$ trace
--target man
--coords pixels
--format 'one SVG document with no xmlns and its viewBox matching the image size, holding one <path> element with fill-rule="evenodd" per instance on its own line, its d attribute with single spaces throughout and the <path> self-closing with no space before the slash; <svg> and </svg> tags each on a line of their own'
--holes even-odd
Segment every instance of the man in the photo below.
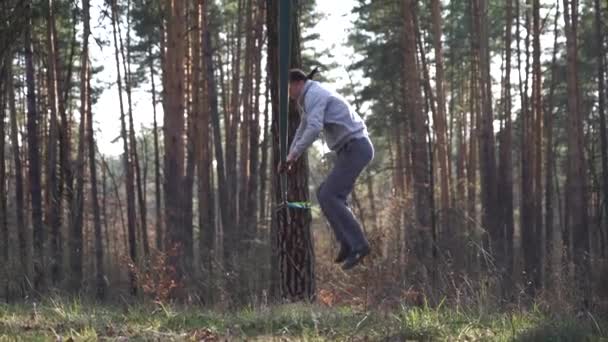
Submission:
<svg viewBox="0 0 608 342">
<path fill-rule="evenodd" d="M 300 123 L 290 148 L 285 165 L 279 165 L 279 172 L 291 170 L 295 162 L 317 138 L 322 130 L 329 148 L 338 154 L 333 169 L 319 188 L 317 192 L 318 201 L 334 232 L 341 248 L 335 261 L 343 264 L 342 269 L 347 270 L 353 268 L 371 251 L 360 225 L 348 207 L 346 201 L 353 189 L 357 178 L 362 171 L 371 161 L 374 155 L 374 148 L 369 138 L 367 129 L 363 121 L 352 109 L 342 96 L 318 82 L 312 80 L 316 70 L 309 75 L 298 69 L 291 69 L 289 77 L 289 96 L 299 104 L 302 115 Z"/>
</svg>

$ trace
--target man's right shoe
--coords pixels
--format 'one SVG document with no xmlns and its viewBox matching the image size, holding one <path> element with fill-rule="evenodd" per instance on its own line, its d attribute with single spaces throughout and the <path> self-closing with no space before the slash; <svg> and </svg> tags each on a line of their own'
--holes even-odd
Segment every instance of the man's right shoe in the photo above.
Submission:
<svg viewBox="0 0 608 342">
<path fill-rule="evenodd" d="M 346 244 L 342 243 L 341 242 L 341 247 L 339 252 L 335 260 L 333 261 L 336 263 L 340 263 L 344 262 L 349 255 L 350 253 L 350 249 Z"/>
<path fill-rule="evenodd" d="M 354 250 L 350 252 L 350 254 L 346 259 L 342 267 L 343 270 L 349 270 L 361 262 L 362 259 L 370 253 L 370 249 L 369 245 L 366 245 L 362 247 Z"/>
</svg>

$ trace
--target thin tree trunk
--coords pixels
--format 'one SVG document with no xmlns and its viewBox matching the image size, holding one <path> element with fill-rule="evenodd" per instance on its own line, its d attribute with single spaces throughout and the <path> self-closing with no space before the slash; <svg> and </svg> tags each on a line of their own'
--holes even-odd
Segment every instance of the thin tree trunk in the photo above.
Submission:
<svg viewBox="0 0 608 342">
<path fill-rule="evenodd" d="M 196 20 L 200 31 L 196 41 L 197 45 L 200 46 L 200 56 L 194 59 L 200 58 L 200 69 L 201 77 L 200 92 L 201 98 L 199 119 L 197 120 L 198 150 L 197 160 L 198 180 L 199 227 L 200 231 L 199 244 L 203 276 L 206 281 L 203 294 L 205 302 L 211 304 L 214 297 L 214 268 L 215 228 L 213 217 L 214 202 L 212 195 L 212 181 L 211 166 L 212 152 L 210 147 L 212 138 L 210 130 L 210 92 L 208 79 L 212 77 L 210 73 L 208 55 L 210 55 L 209 44 L 205 41 L 209 38 L 208 31 L 207 0 L 198 0 Z"/>
<path fill-rule="evenodd" d="M 137 264 L 136 225 L 135 200 L 133 170 L 130 159 L 129 143 L 127 133 L 122 88 L 122 80 L 120 68 L 120 61 L 119 56 L 121 48 L 119 44 L 117 35 L 118 15 L 116 0 L 112 0 L 112 15 L 113 37 L 115 49 L 115 60 L 117 72 L 117 80 L 120 110 L 121 134 L 123 142 L 123 164 L 126 175 L 126 179 L 125 190 L 127 198 L 127 216 L 128 238 L 128 244 L 130 260 L 132 266 Z M 130 287 L 131 294 L 135 295 L 137 291 L 135 275 L 131 267 L 129 267 Z"/>
<path fill-rule="evenodd" d="M 57 71 L 57 58 L 54 8 L 55 6 L 53 0 L 48 0 L 47 33 L 48 67 L 47 71 L 48 79 L 48 98 L 50 110 L 50 114 L 49 131 L 47 143 L 46 188 L 45 196 L 46 208 L 46 222 L 51 228 L 51 280 L 54 285 L 58 284 L 61 279 L 62 252 L 60 227 L 61 223 L 60 218 L 60 202 L 56 164 L 57 160 L 57 134 L 58 129 L 57 116 L 59 109 L 59 91 Z"/>
<path fill-rule="evenodd" d="M 163 243 L 164 239 L 163 234 L 162 206 L 161 199 L 161 188 L 160 165 L 160 160 L 158 130 L 159 132 L 157 117 L 156 104 L 157 106 L 155 79 L 154 62 L 151 47 L 148 52 L 148 58 L 151 84 L 153 112 L 153 127 L 154 149 L 155 180 L 155 197 L 156 219 L 156 247 L 159 251 L 163 251 Z"/>
<path fill-rule="evenodd" d="M 545 172 L 545 204 L 546 264 L 546 276 L 545 283 L 547 288 L 551 289 L 555 280 L 553 263 L 554 247 L 554 217 L 555 213 L 553 201 L 554 201 L 554 192 L 553 188 L 554 176 L 554 162 L 555 156 L 553 145 L 553 117 L 554 95 L 557 84 L 556 80 L 557 76 L 557 63 L 558 41 L 558 20 L 560 15 L 559 10 L 560 4 L 557 0 L 557 9 L 555 17 L 553 35 L 554 33 L 553 53 L 551 65 L 551 81 L 548 100 L 547 102 L 545 116 L 545 141 L 546 147 Z"/>
<path fill-rule="evenodd" d="M 568 138 L 567 189 L 566 204 L 568 209 L 566 212 L 568 229 L 573 233 L 573 256 L 575 268 L 575 280 L 577 293 L 584 301 L 584 306 L 588 307 L 591 292 L 590 279 L 591 272 L 587 206 L 588 197 L 587 196 L 586 163 L 584 152 L 583 116 L 580 111 L 580 99 L 578 82 L 577 57 L 578 46 L 577 39 L 578 13 L 578 0 L 564 0 L 564 14 L 567 50 L 567 55 L 568 125 L 567 134 Z"/>
<path fill-rule="evenodd" d="M 604 216 L 608 216 L 608 139 L 606 125 L 605 102 L 605 66 L 604 62 L 605 50 L 603 40 L 604 42 L 604 35 L 602 29 L 603 25 L 602 18 L 602 8 L 599 0 L 595 0 L 596 25 L 598 61 L 598 80 L 599 102 L 600 132 L 602 175 L 602 193 L 604 208 L 603 207 Z M 606 245 L 604 245 L 604 249 L 602 251 L 603 256 L 605 256 L 606 250 L 605 252 Z M 608 228 L 605 228 L 606 232 L 608 236 Z M 603 243 L 608 244 L 608 239 Z M 608 222 L 605 218 L 604 220 Z"/>
<path fill-rule="evenodd" d="M 28 273 L 28 267 L 29 263 L 28 258 L 26 230 L 28 230 L 25 223 L 24 204 L 24 193 L 23 184 L 24 184 L 19 141 L 19 132 L 17 120 L 17 111 L 16 106 L 12 61 L 8 66 L 7 81 L 8 93 L 8 99 L 10 118 L 11 131 L 10 136 L 15 170 L 15 189 L 16 225 L 18 240 L 19 257 L 21 269 L 21 281 L 24 286 Z"/>
<path fill-rule="evenodd" d="M 545 235 L 542 228 L 543 219 L 542 210 L 542 161 L 543 141 L 542 112 L 542 83 L 541 62 L 540 58 L 542 53 L 540 43 L 541 28 L 540 15 L 540 0 L 533 0 L 533 46 L 534 50 L 533 59 L 533 107 L 534 115 L 531 117 L 533 125 L 532 130 L 532 143 L 535 150 L 533 151 L 534 169 L 534 219 L 535 235 L 534 239 L 537 247 L 537 256 L 535 264 L 535 283 L 538 288 L 542 288 L 545 277 L 545 257 L 546 247 Z"/>
<path fill-rule="evenodd" d="M 41 180 L 38 129 L 38 119 L 36 87 L 32 35 L 33 24 L 32 4 L 30 0 L 29 6 L 26 6 L 27 10 L 27 20 L 24 43 L 25 47 L 27 101 L 28 155 L 29 153 L 29 185 L 32 214 L 33 234 L 34 260 L 34 290 L 41 292 L 46 286 L 46 266 L 44 258 L 44 247 L 46 239 L 46 232 L 43 223 L 42 212 Z"/>
<path fill-rule="evenodd" d="M 116 14 L 118 37 L 123 68 L 125 84 L 125 90 L 127 95 L 129 130 L 129 142 L 131 165 L 135 173 L 133 177 L 136 184 L 137 197 L 139 208 L 141 232 L 142 236 L 144 257 L 147 260 L 149 256 L 149 242 L 147 234 L 146 211 L 146 204 L 143 197 L 143 192 L 141 176 L 141 171 L 138 154 L 133 117 L 131 78 L 130 59 L 130 0 L 127 4 L 127 49 L 126 56 L 123 44 L 120 22 L 118 14 Z"/>
<path fill-rule="evenodd" d="M 404 77 L 404 98 L 406 102 L 406 116 L 411 119 L 413 138 L 412 158 L 413 164 L 414 188 L 414 198 L 416 218 L 416 229 L 417 233 L 415 237 L 414 248 L 417 259 L 423 266 L 420 280 L 422 285 L 426 281 L 431 270 L 431 225 L 429 177 L 428 169 L 429 165 L 426 140 L 425 115 L 422 110 L 422 101 L 420 91 L 419 71 L 416 59 L 416 31 L 414 19 L 415 13 L 415 2 L 411 0 L 406 0 L 403 7 L 404 29 L 404 67 L 407 71 Z"/>
<path fill-rule="evenodd" d="M 447 132 L 444 80 L 444 73 L 442 39 L 442 28 L 443 22 L 441 12 L 441 7 L 440 0 L 432 0 L 431 3 L 433 34 L 434 47 L 435 51 L 436 83 L 437 112 L 435 125 L 437 140 L 437 150 L 439 162 L 440 174 L 441 202 L 441 218 L 440 223 L 446 229 L 445 234 L 449 240 L 453 240 L 455 236 L 449 215 L 450 201 L 450 180 L 449 167 L 450 163 L 449 150 L 449 142 Z"/>
<path fill-rule="evenodd" d="M 265 222 L 267 222 L 267 215 L 266 208 L 268 207 L 266 203 L 267 199 L 268 158 L 269 150 L 269 142 L 270 138 L 269 133 L 269 123 L 270 115 L 269 111 L 270 97 L 270 81 L 269 77 L 266 77 L 265 84 L 265 91 L 264 120 L 262 136 L 261 151 L 260 176 L 260 218 Z M 268 73 L 269 66 L 267 61 L 266 72 Z"/>
<path fill-rule="evenodd" d="M 498 207 L 502 208 L 500 227 L 504 230 L 505 234 L 504 253 L 504 276 L 506 277 L 503 295 L 509 295 L 513 290 L 514 252 L 514 220 L 513 213 L 514 209 L 513 198 L 513 175 L 512 146 L 513 137 L 512 126 L 512 111 L 511 80 L 512 36 L 513 12 L 513 0 L 507 0 L 506 8 L 505 48 L 506 52 L 505 57 L 504 96 L 504 117 L 505 125 L 504 130 L 501 135 L 499 176 L 502 186 L 499 192 L 503 197 L 502 201 L 503 205 Z"/>
<path fill-rule="evenodd" d="M 105 286 L 103 260 L 103 245 L 102 238 L 101 215 L 98 197 L 97 182 L 97 173 L 95 151 L 95 142 L 93 125 L 92 102 L 91 86 L 90 82 L 91 76 L 91 67 L 88 62 L 84 65 L 85 69 L 83 73 L 87 75 L 81 88 L 86 89 L 86 98 L 82 99 L 87 103 L 86 105 L 88 145 L 89 172 L 91 187 L 91 201 L 93 208 L 94 236 L 95 244 L 95 253 L 96 295 L 98 299 L 104 299 L 105 295 Z M 83 13 L 84 31 L 86 35 L 90 34 L 90 7 L 89 0 L 83 0 Z M 83 50 L 87 52 L 87 60 L 88 58 L 88 46 L 83 46 Z M 81 136 L 80 139 L 85 138 Z"/>
<path fill-rule="evenodd" d="M 10 82 L 6 77 L 11 74 L 6 72 L 8 68 L 6 64 L 12 64 L 12 53 L 7 56 L 0 57 L 0 79 L 2 83 L 0 86 L 0 170 L 0 231 L 3 236 L 0 246 L 2 249 L 1 255 L 2 265 L 1 271 L 6 275 L 5 284 L 5 295 L 8 302 L 10 294 L 8 285 L 9 277 L 9 268 L 11 257 L 9 252 L 10 244 L 10 239 L 7 218 L 7 204 L 6 181 L 6 157 L 5 153 L 6 149 L 6 123 L 5 123 L 7 95 L 7 88 L 6 84 Z"/>
</svg>

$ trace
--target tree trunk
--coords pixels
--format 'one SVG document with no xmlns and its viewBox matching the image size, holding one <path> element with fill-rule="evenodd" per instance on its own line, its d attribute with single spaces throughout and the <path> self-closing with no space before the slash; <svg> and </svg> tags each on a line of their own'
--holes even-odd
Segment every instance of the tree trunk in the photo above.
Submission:
<svg viewBox="0 0 608 342">
<path fill-rule="evenodd" d="M 404 93 L 406 116 L 411 119 L 411 123 L 413 135 L 413 144 L 412 153 L 414 184 L 415 221 L 417 234 L 414 238 L 414 247 L 416 258 L 423 266 L 420 280 L 423 285 L 428 279 L 431 262 L 431 225 L 429 177 L 429 163 L 427 151 L 425 121 L 425 114 L 422 110 L 422 101 L 420 91 L 419 71 L 416 59 L 416 43 L 414 18 L 415 14 L 415 2 L 411 0 L 405 0 L 403 9 L 404 27 L 404 67 L 406 71 L 404 77 Z"/>
<path fill-rule="evenodd" d="M 26 76 L 27 98 L 27 120 L 29 163 L 29 184 L 32 215 L 33 233 L 34 261 L 34 289 L 39 292 L 44 290 L 46 286 L 46 266 L 44 258 L 44 248 L 46 237 L 46 232 L 43 224 L 42 215 L 41 177 L 40 164 L 40 151 L 38 135 L 38 124 L 39 114 L 37 110 L 37 100 L 32 37 L 33 23 L 32 4 L 31 1 L 27 7 L 27 20 L 24 43 L 25 47 Z"/>
<path fill-rule="evenodd" d="M 129 142 L 127 134 L 122 88 L 122 80 L 120 68 L 120 61 L 119 56 L 121 48 L 119 44 L 117 28 L 118 24 L 118 12 L 116 0 L 112 0 L 112 17 L 113 35 L 115 50 L 115 58 L 117 73 L 117 80 L 120 110 L 121 130 L 121 135 L 123 142 L 123 165 L 126 175 L 126 179 L 125 190 L 127 198 L 127 212 L 128 244 L 131 265 L 129 265 L 130 287 L 131 294 L 135 295 L 137 291 L 136 278 L 131 266 L 137 265 L 136 224 L 135 198 L 133 170 L 130 159 Z"/>
<path fill-rule="evenodd" d="M 441 217 L 440 224 L 445 230 L 445 234 L 448 241 L 453 241 L 455 233 L 449 217 L 450 201 L 450 177 L 449 170 L 450 160 L 449 153 L 450 147 L 447 133 L 447 129 L 444 82 L 444 70 L 442 40 L 442 28 L 443 22 L 442 17 L 440 0 L 431 0 L 433 35 L 435 54 L 437 112 L 435 125 L 437 140 L 437 152 L 439 161 L 440 175 L 441 200 L 440 217 Z"/>
<path fill-rule="evenodd" d="M 266 203 L 267 199 L 268 158 L 269 150 L 269 123 L 270 115 L 269 111 L 270 99 L 270 81 L 269 77 L 266 77 L 265 82 L 265 93 L 264 97 L 265 101 L 264 110 L 264 120 L 262 136 L 262 141 L 260 149 L 261 150 L 260 177 L 260 218 L 263 222 L 267 222 L 267 214 L 266 210 L 268 206 Z M 266 70 L 267 74 L 270 67 L 267 60 Z M 260 73 L 262 72 L 260 68 Z"/>
<path fill-rule="evenodd" d="M 546 252 L 546 276 L 545 283 L 547 288 L 551 289 L 555 280 L 553 263 L 554 245 L 554 216 L 555 212 L 553 203 L 554 199 L 554 192 L 553 188 L 554 176 L 554 162 L 555 156 L 553 145 L 553 115 L 554 95 L 557 84 L 556 80 L 557 76 L 557 63 L 558 41 L 558 30 L 559 8 L 559 0 L 557 2 L 557 11 L 555 17 L 553 35 L 554 33 L 553 53 L 551 65 L 551 83 L 545 117 L 545 141 L 546 145 L 545 174 L 545 204 Z"/>
<path fill-rule="evenodd" d="M 591 292 L 590 279 L 591 271 L 587 208 L 587 196 L 586 163 L 584 152 L 583 116 L 580 110 L 579 88 L 578 84 L 577 55 L 578 48 L 577 37 L 578 15 L 578 0 L 564 0 L 564 14 L 567 50 L 568 127 L 567 134 L 568 145 L 567 172 L 567 225 L 573 236 L 573 255 L 575 267 L 575 277 L 576 289 L 580 298 L 584 298 L 584 307 L 588 306 Z"/>
<path fill-rule="evenodd" d="M 545 277 L 545 250 L 546 243 L 542 228 L 542 168 L 543 134 L 542 120 L 543 116 L 542 103 L 542 83 L 541 62 L 540 58 L 542 53 L 540 43 L 541 28 L 540 15 L 540 0 L 533 0 L 533 47 L 534 51 L 533 58 L 533 110 L 534 114 L 531 117 L 533 126 L 532 129 L 532 139 L 531 143 L 535 150 L 533 151 L 534 169 L 534 222 L 535 232 L 534 241 L 536 242 L 537 256 L 535 263 L 535 277 L 534 282 L 537 288 L 542 288 Z"/>
<path fill-rule="evenodd" d="M 605 102 L 605 66 L 604 62 L 605 50 L 603 40 L 604 42 L 604 37 L 602 29 L 603 25 L 602 20 L 602 8 L 599 0 L 595 0 L 596 25 L 598 61 L 598 88 L 599 108 L 598 108 L 600 120 L 600 132 L 602 175 L 602 193 L 604 208 L 603 207 L 604 216 L 608 216 L 608 139 L 606 125 Z M 605 228 L 605 234 L 608 235 L 608 228 Z M 605 250 L 602 250 L 603 255 L 605 256 Z M 603 243 L 608 244 L 608 239 Z M 605 244 L 603 248 L 607 248 Z M 605 218 L 604 220 L 608 222 Z"/>
<path fill-rule="evenodd" d="M 0 231 L 3 236 L 0 246 L 2 250 L 0 257 L 2 261 L 1 271 L 6 275 L 5 284 L 6 291 L 5 295 L 8 300 L 10 295 L 8 283 L 9 279 L 9 268 L 11 257 L 9 252 L 10 244 L 10 240 L 7 217 L 6 168 L 6 138 L 6 125 L 5 121 L 7 96 L 7 88 L 6 84 L 11 82 L 6 77 L 11 75 L 7 71 L 7 64 L 12 64 L 12 55 L 0 57 L 0 79 L 2 83 L 0 86 L 0 171 Z"/>
<path fill-rule="evenodd" d="M 200 33 L 196 44 L 200 44 L 201 76 L 200 92 L 201 98 L 199 119 L 197 120 L 198 150 L 197 160 L 198 180 L 198 194 L 199 226 L 200 232 L 199 245 L 203 275 L 206 282 L 203 293 L 204 301 L 211 304 L 214 296 L 214 270 L 215 226 L 213 219 L 214 213 L 214 203 L 212 195 L 212 190 L 211 159 L 212 161 L 210 122 L 210 92 L 208 79 L 212 77 L 209 73 L 209 61 L 207 57 L 210 53 L 209 46 L 206 41 L 209 37 L 208 32 L 207 0 L 198 0 L 197 7 L 197 20 Z"/>
<path fill-rule="evenodd" d="M 184 200 L 183 196 L 184 164 L 184 97 L 185 89 L 184 76 L 185 46 L 184 42 L 185 32 L 184 4 L 183 0 L 175 0 L 166 6 L 167 34 L 167 42 L 166 65 L 164 74 L 166 86 L 163 90 L 166 95 L 164 99 L 164 111 L 165 183 L 165 215 L 167 234 L 167 249 L 177 248 L 175 255 L 170 258 L 170 264 L 176 267 L 178 284 L 183 275 L 183 251 L 185 244 L 183 231 L 184 227 Z"/>
<path fill-rule="evenodd" d="M 308 210 L 290 209 L 286 207 L 275 211 L 271 231 L 272 246 L 271 267 L 271 296 L 276 299 L 280 298 L 288 301 L 313 300 L 315 296 L 314 255 L 313 243 L 310 229 L 311 215 Z M 308 201 L 308 179 L 307 156 L 301 157 L 296 164 L 294 173 L 289 175 L 289 183 L 287 189 L 287 199 L 283 199 L 281 180 L 276 170 L 281 158 L 280 149 L 279 123 L 280 119 L 279 106 L 279 84 L 277 78 L 279 74 L 279 36 L 278 32 L 279 2 L 268 3 L 267 21 L 268 41 L 269 71 L 272 107 L 273 165 L 272 169 L 273 189 L 273 203 L 278 204 L 286 200 Z M 299 66 L 301 61 L 300 50 L 300 37 L 298 16 L 295 10 L 287 14 L 292 16 L 291 38 L 291 67 Z M 299 114 L 295 103 L 291 103 L 288 113 L 288 136 L 291 140 L 299 123 Z"/>
<path fill-rule="evenodd" d="M 11 62 L 8 66 L 8 80 L 7 84 L 8 90 L 8 102 L 9 106 L 11 130 L 10 137 L 13 156 L 13 160 L 15 169 L 15 190 L 16 224 L 18 240 L 19 257 L 21 269 L 20 280 L 21 285 L 25 286 L 27 277 L 29 279 L 28 271 L 29 259 L 28 261 L 27 239 L 26 235 L 27 229 L 25 222 L 24 205 L 24 193 L 23 184 L 24 184 L 19 141 L 19 132 L 17 120 L 17 112 L 15 98 L 14 80 Z"/>
<path fill-rule="evenodd" d="M 50 114 L 49 131 L 47 143 L 46 188 L 45 196 L 46 208 L 46 222 L 51 228 L 51 281 L 55 286 L 61 281 L 61 267 L 63 258 L 62 253 L 60 224 L 61 225 L 60 214 L 60 202 L 58 182 L 56 164 L 57 166 L 57 139 L 58 131 L 57 114 L 59 110 L 59 91 L 57 71 L 57 60 L 55 23 L 54 8 L 54 4 L 53 0 L 48 0 L 47 33 L 48 67 L 47 71 L 48 87 L 48 99 L 50 110 Z"/>
<path fill-rule="evenodd" d="M 101 214 L 98 197 L 97 182 L 97 172 L 95 152 L 95 142 L 93 125 L 92 102 L 91 86 L 90 82 L 91 78 L 91 67 L 88 62 L 83 67 L 86 69 L 82 72 L 87 75 L 81 88 L 86 89 L 86 103 L 88 146 L 89 172 L 91 187 L 91 201 L 93 209 L 94 234 L 95 248 L 95 276 L 96 295 L 99 300 L 104 299 L 105 295 L 105 286 L 103 260 L 103 249 L 101 219 Z M 84 31 L 86 35 L 90 34 L 90 7 L 89 0 L 83 0 L 83 13 Z M 88 46 L 83 46 L 83 50 L 87 51 L 88 58 Z"/>
<path fill-rule="evenodd" d="M 154 156 L 155 174 L 155 197 L 156 219 L 156 247 L 159 251 L 163 251 L 163 243 L 164 239 L 163 232 L 162 207 L 161 200 L 160 157 L 159 148 L 158 127 L 156 106 L 157 104 L 156 94 L 154 62 L 152 55 L 151 47 L 149 51 L 149 62 L 150 76 L 152 91 L 153 119 Z"/>
<path fill-rule="evenodd" d="M 243 0 L 238 0 L 237 20 L 236 31 L 233 38 L 236 42 L 233 58 L 232 73 L 232 88 L 229 109 L 226 113 L 225 125 L 226 129 L 225 145 L 226 151 L 226 173 L 228 193 L 228 202 L 224 205 L 228 206 L 229 215 L 234 218 L 235 225 L 222 224 L 223 232 L 224 267 L 227 275 L 229 276 L 228 283 L 233 284 L 235 293 L 240 292 L 236 285 L 236 273 L 239 268 L 239 248 L 237 245 L 238 238 L 237 227 L 240 227 L 241 217 L 237 204 L 239 199 L 237 185 L 239 182 L 237 166 L 238 126 L 240 115 L 241 98 L 239 90 L 241 71 L 241 38 L 243 10 Z"/>
<path fill-rule="evenodd" d="M 513 290 L 514 252 L 514 220 L 513 213 L 514 209 L 513 198 L 513 170 L 512 151 L 513 147 L 512 116 L 511 77 L 511 63 L 512 53 L 511 49 L 512 41 L 513 5 L 513 0 L 507 0 L 506 8 L 505 49 L 505 72 L 503 88 L 504 88 L 504 115 L 505 127 L 501 134 L 499 178 L 502 186 L 498 189 L 502 197 L 502 205 L 497 207 L 497 214 L 499 208 L 501 208 L 500 219 L 500 228 L 505 232 L 504 253 L 504 274 L 505 278 L 503 295 L 509 295 Z M 499 245 L 495 248 L 501 248 Z"/>
</svg>

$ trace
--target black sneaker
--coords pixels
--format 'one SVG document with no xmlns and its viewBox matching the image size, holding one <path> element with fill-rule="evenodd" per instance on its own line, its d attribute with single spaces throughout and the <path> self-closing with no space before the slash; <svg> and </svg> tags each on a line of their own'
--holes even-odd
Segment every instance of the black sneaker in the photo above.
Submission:
<svg viewBox="0 0 608 342">
<path fill-rule="evenodd" d="M 335 260 L 333 261 L 336 263 L 340 263 L 344 262 L 350 253 L 350 249 L 347 244 L 342 243 L 341 246 L 340 250 Z"/>
<path fill-rule="evenodd" d="M 361 262 L 362 259 L 370 253 L 370 249 L 369 245 L 366 245 L 361 248 L 352 251 L 348 257 L 346 259 L 342 267 L 343 270 L 349 270 Z"/>
</svg>

